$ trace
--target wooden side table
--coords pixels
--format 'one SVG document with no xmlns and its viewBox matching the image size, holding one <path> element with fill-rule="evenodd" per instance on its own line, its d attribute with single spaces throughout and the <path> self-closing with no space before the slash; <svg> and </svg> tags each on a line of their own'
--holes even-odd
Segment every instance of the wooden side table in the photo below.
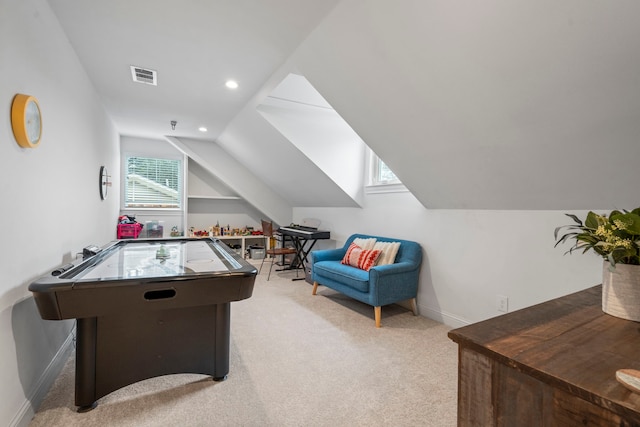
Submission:
<svg viewBox="0 0 640 427">
<path fill-rule="evenodd" d="M 459 345 L 458 408 L 458 426 L 640 426 L 640 395 L 630 391 L 616 381 L 615 374 L 618 369 L 640 369 L 640 323 L 620 319 L 603 313 L 601 307 L 601 285 L 511 313 L 450 331 L 448 336 Z"/>
</svg>

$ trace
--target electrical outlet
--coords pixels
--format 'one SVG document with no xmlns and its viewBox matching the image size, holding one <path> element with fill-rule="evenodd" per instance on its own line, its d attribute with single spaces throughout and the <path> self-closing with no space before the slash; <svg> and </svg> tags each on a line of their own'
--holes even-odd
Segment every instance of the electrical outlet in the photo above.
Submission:
<svg viewBox="0 0 640 427">
<path fill-rule="evenodd" d="M 507 313 L 508 311 L 508 296 L 501 295 L 497 295 L 497 311 Z"/>
</svg>

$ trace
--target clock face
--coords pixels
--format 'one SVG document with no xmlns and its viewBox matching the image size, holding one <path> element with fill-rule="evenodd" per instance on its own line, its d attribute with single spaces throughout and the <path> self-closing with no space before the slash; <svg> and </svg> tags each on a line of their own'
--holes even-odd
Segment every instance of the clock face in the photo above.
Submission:
<svg viewBox="0 0 640 427">
<path fill-rule="evenodd" d="M 107 198 L 108 191 L 108 187 L 110 187 L 111 183 L 109 179 L 110 178 L 108 174 L 107 169 L 105 166 L 101 166 L 100 169 L 99 183 L 100 187 L 100 196 L 103 201 Z"/>
<path fill-rule="evenodd" d="M 24 148 L 33 148 L 38 146 L 40 142 L 42 134 L 42 123 L 41 112 L 37 101 L 35 97 L 23 94 L 17 94 L 13 100 L 11 110 L 11 122 L 14 135 L 19 145 Z"/>
<path fill-rule="evenodd" d="M 31 143 L 35 145 L 39 142 L 41 134 L 41 119 L 39 107 L 37 103 L 33 99 L 28 101 L 26 108 L 25 117 L 25 125 L 27 133 L 28 138 Z"/>
</svg>

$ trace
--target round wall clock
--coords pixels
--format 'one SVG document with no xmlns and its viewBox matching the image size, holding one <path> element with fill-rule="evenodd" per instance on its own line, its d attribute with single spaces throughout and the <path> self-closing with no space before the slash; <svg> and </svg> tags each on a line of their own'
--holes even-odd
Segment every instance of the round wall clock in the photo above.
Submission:
<svg viewBox="0 0 640 427">
<path fill-rule="evenodd" d="M 110 177 L 105 166 L 100 166 L 99 182 L 100 196 L 103 201 L 107 198 L 108 191 L 108 187 L 110 187 L 112 183 L 109 179 Z"/>
<path fill-rule="evenodd" d="M 21 147 L 28 148 L 32 148 L 37 147 L 41 139 L 42 127 L 41 112 L 36 98 L 32 96 L 21 94 L 17 94 L 13 100 L 11 110 L 11 120 L 13 132 L 16 140 Z"/>
</svg>

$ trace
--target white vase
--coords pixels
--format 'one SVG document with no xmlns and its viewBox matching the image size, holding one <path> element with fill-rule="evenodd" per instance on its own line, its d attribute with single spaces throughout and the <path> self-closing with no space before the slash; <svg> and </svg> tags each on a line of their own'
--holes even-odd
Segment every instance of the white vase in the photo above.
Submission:
<svg viewBox="0 0 640 427">
<path fill-rule="evenodd" d="M 603 267 L 602 310 L 606 313 L 619 318 L 640 322 L 640 266 L 636 265 L 620 264 L 616 264 L 614 272 L 609 270 L 609 263 L 605 261 Z"/>
</svg>

